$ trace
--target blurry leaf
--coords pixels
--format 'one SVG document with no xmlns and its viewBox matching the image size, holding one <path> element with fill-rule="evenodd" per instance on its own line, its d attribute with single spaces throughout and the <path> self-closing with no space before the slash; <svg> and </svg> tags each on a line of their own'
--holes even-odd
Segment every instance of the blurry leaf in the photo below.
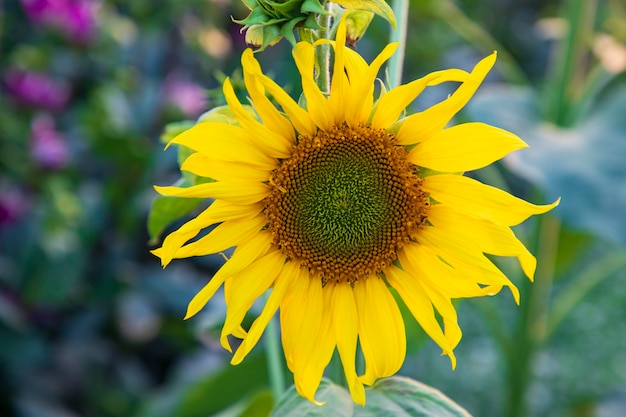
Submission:
<svg viewBox="0 0 626 417">
<path fill-rule="evenodd" d="M 282 398 L 270 417 L 306 416 L 311 417 L 376 417 L 383 416 L 406 417 L 470 417 L 470 414 L 439 391 L 421 383 L 405 377 L 390 377 L 379 381 L 366 390 L 367 400 L 365 408 L 354 404 L 347 390 L 325 379 L 321 383 L 316 395 L 316 400 L 326 403 L 322 406 L 317 406 L 299 395 L 293 386 Z"/>
<path fill-rule="evenodd" d="M 195 122 L 191 121 L 180 121 L 176 122 L 168 123 L 165 127 L 164 131 L 161 135 L 160 139 L 162 142 L 167 144 L 179 134 L 187 130 L 195 125 Z"/>
<path fill-rule="evenodd" d="M 250 397 L 242 400 L 238 403 L 219 413 L 212 416 L 213 417 L 267 417 L 269 416 L 273 406 L 273 393 L 269 390 L 262 390 Z"/>
<path fill-rule="evenodd" d="M 244 411 L 236 417 L 266 417 L 270 415 L 272 409 L 274 404 L 272 392 L 269 390 L 263 390 L 254 396 L 247 406 Z"/>
<path fill-rule="evenodd" d="M 511 131 L 517 134 L 529 144 L 530 148 L 516 152 L 505 158 L 504 162 L 512 171 L 544 190 L 550 202 L 562 196 L 561 205 L 554 210 L 566 223 L 575 228 L 588 231 L 621 244 L 626 244 L 626 189 L 626 118 L 623 113 L 626 106 L 626 89 L 619 90 L 602 102 L 574 128 L 562 129 L 544 122 L 540 119 L 539 100 L 530 90 L 500 87 L 485 92 L 474 97 L 468 109 L 472 119 L 482 121 Z"/>
<path fill-rule="evenodd" d="M 169 393 L 160 395 L 144 407 L 138 415 L 140 417 L 205 417 L 213 415 L 236 403 L 250 394 L 257 391 L 266 386 L 268 378 L 267 365 L 264 355 L 257 354 L 249 357 L 237 366 L 225 365 L 221 370 L 194 381 L 184 386 L 176 386 Z M 265 410 L 263 404 L 265 400 L 261 397 L 252 400 L 247 410 Z M 253 414 L 244 414 L 241 416 L 250 416 Z"/>
<path fill-rule="evenodd" d="M 149 212 L 147 225 L 150 238 L 150 244 L 156 244 L 162 233 L 170 224 L 191 212 L 195 208 L 205 199 L 193 198 L 187 198 L 163 196 L 157 196 L 154 201 Z M 174 185 L 178 187 L 188 187 L 193 185 L 188 178 L 182 178 Z"/>
<path fill-rule="evenodd" d="M 198 119 L 198 123 L 205 122 L 214 122 L 227 123 L 233 125 L 239 125 L 236 117 L 234 113 L 227 104 L 222 106 L 215 107 L 208 111 L 202 114 Z M 252 106 L 248 105 L 243 105 L 244 110 L 253 117 L 257 119 L 257 115 Z"/>
</svg>

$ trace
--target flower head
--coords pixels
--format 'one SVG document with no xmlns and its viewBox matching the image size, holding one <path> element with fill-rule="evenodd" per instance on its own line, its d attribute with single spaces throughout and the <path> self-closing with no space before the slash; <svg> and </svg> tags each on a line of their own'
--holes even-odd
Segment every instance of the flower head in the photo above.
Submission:
<svg viewBox="0 0 626 417">
<path fill-rule="evenodd" d="M 446 128 L 451 119 L 469 100 L 495 62 L 495 53 L 479 62 L 471 73 L 455 69 L 436 72 L 393 89 L 374 101 L 374 83 L 380 68 L 397 47 L 389 44 L 370 65 L 345 45 L 346 27 L 340 23 L 334 47 L 334 69 L 329 96 L 323 94 L 314 81 L 314 46 L 300 41 L 292 52 L 300 74 L 307 107 L 303 108 L 262 71 L 251 50 L 244 51 L 242 61 L 247 90 L 260 121 L 251 116 L 238 101 L 228 80 L 224 83 L 224 94 L 238 124 L 208 122 L 198 124 L 171 141 L 194 150 L 180 168 L 216 180 L 187 188 L 156 187 L 164 195 L 216 199 L 206 210 L 169 235 L 155 252 L 166 266 L 172 259 L 213 254 L 235 246 L 234 254 L 189 304 L 187 318 L 197 313 L 224 283 L 227 312 L 220 343 L 230 352 L 229 335 L 243 339 L 231 362 L 237 365 L 258 341 L 266 325 L 279 307 L 284 351 L 299 393 L 313 402 L 320 379 L 336 348 L 340 356 L 353 400 L 362 405 L 365 401 L 364 385 L 397 372 L 405 359 L 405 326 L 390 287 L 394 288 L 423 328 L 455 365 L 454 349 L 462 336 L 452 298 L 493 295 L 506 285 L 519 301 L 518 289 L 484 254 L 517 257 L 525 274 L 532 279 L 537 261 L 509 229 L 532 215 L 547 212 L 557 204 L 538 206 L 459 174 L 485 166 L 526 144 L 512 133 L 481 123 L 468 123 Z M 424 111 L 403 116 L 404 109 L 427 87 L 446 82 L 462 83 L 449 98 Z M 259 318 L 245 331 L 241 321 L 256 299 L 271 288 L 271 293 Z M 358 341 L 365 359 L 365 373 L 358 376 L 354 365 Z M 187 243 L 203 229 L 216 223 L 217 227 L 200 239 Z M 267 98 L 272 95 L 280 110 Z"/>
</svg>

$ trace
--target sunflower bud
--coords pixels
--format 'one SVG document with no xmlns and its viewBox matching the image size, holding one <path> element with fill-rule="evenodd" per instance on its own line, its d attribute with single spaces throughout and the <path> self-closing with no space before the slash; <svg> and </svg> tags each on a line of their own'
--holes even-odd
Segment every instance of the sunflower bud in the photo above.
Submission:
<svg viewBox="0 0 626 417">
<path fill-rule="evenodd" d="M 294 45 L 296 41 L 293 30 L 303 28 L 313 30 L 320 29 L 315 16 L 331 14 L 323 6 L 323 0 L 242 0 L 250 10 L 249 16 L 241 20 L 235 20 L 236 23 L 241 24 L 246 32 L 246 42 L 262 50 L 276 43 L 284 37 Z M 337 4 L 352 13 L 357 13 L 353 18 L 352 28 L 353 33 L 349 32 L 349 39 L 355 42 L 362 37 L 374 14 L 383 17 L 395 27 L 395 17 L 392 10 L 384 0 L 334 0 Z M 350 22 L 347 30 L 351 31 Z"/>
<path fill-rule="evenodd" d="M 354 47 L 357 41 L 361 39 L 365 33 L 374 15 L 373 13 L 368 11 L 355 10 L 353 11 L 346 12 L 346 43 L 351 46 Z"/>
<path fill-rule="evenodd" d="M 235 22 L 241 24 L 246 32 L 246 42 L 262 50 L 276 43 L 285 36 L 295 46 L 296 40 L 293 33 L 296 28 L 306 28 L 314 30 L 319 28 L 315 18 L 315 14 L 329 14 L 318 0 L 244 0 L 244 4 L 250 9 L 249 15 L 244 20 L 235 20 Z"/>
</svg>

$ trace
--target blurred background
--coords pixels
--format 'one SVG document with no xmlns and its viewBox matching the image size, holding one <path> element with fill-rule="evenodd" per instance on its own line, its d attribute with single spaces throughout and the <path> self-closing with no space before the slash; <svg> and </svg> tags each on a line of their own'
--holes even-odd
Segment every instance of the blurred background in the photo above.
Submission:
<svg viewBox="0 0 626 417">
<path fill-rule="evenodd" d="M 182 223 L 149 218 L 155 184 L 168 185 L 179 179 L 176 150 L 163 151 L 162 134 L 185 127 L 212 106 L 223 105 L 219 87 L 226 74 L 240 81 L 239 56 L 246 44 L 233 18 L 242 19 L 248 12 L 238 0 L 0 0 L 0 417 L 142 417 L 267 416 L 272 406 L 262 343 L 242 365 L 232 368 L 216 337 L 225 311 L 219 293 L 200 315 L 185 323 L 182 319 L 188 302 L 221 263 L 219 256 L 176 261 L 164 271 L 149 250 L 159 245 L 161 236 Z M 458 310 L 464 337 L 457 349 L 458 365 L 456 371 L 408 317 L 409 355 L 400 373 L 436 387 L 478 417 L 618 417 L 626 410 L 626 123 L 626 3 L 622 0 L 415 0 L 411 2 L 404 81 L 415 79 L 430 71 L 452 67 L 469 70 L 483 56 L 498 49 L 498 64 L 458 121 L 481 120 L 517 133 L 532 146 L 472 175 L 539 204 L 563 198 L 554 214 L 531 220 L 515 229 L 540 261 L 534 286 L 521 279 L 516 262 L 498 261 L 523 292 L 519 308 L 507 292 L 489 299 L 459 301 Z M 285 40 L 258 55 L 266 72 L 295 96 L 301 92 Z M 377 17 L 357 49 L 370 61 L 387 42 L 389 27 Z M 451 86 L 427 90 L 413 106 L 416 111 L 447 97 Z"/>
</svg>

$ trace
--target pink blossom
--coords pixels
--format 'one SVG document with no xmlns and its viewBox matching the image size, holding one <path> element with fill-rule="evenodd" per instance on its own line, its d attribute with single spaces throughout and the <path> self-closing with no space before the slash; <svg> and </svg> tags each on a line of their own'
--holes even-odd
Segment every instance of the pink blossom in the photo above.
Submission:
<svg viewBox="0 0 626 417">
<path fill-rule="evenodd" d="M 100 2 L 96 0 L 21 0 L 22 5 L 27 15 L 32 22 L 47 27 L 55 29 L 62 33 L 69 39 L 75 42 L 84 44 L 90 42 L 95 35 L 98 24 L 98 13 L 100 6 Z"/>
<path fill-rule="evenodd" d="M 207 108 L 207 100 L 206 91 L 202 86 L 180 78 L 176 75 L 170 74 L 165 81 L 164 88 L 165 102 L 170 105 L 180 110 L 186 117 L 191 118 L 199 116 Z"/>
<path fill-rule="evenodd" d="M 4 77 L 4 83 L 8 94 L 16 101 L 21 104 L 33 107 L 54 111 L 60 111 L 67 105 L 70 95 L 70 87 L 67 82 L 52 79 L 47 74 L 23 70 L 15 68 L 11 68 L 6 73 Z"/>
<path fill-rule="evenodd" d="M 54 170 L 62 168 L 67 165 L 69 158 L 69 151 L 67 142 L 60 132 L 57 131 L 54 121 L 49 115 L 39 115 L 33 121 L 31 125 L 31 135 L 30 150 L 31 156 L 36 164 L 45 169 Z"/>
</svg>

